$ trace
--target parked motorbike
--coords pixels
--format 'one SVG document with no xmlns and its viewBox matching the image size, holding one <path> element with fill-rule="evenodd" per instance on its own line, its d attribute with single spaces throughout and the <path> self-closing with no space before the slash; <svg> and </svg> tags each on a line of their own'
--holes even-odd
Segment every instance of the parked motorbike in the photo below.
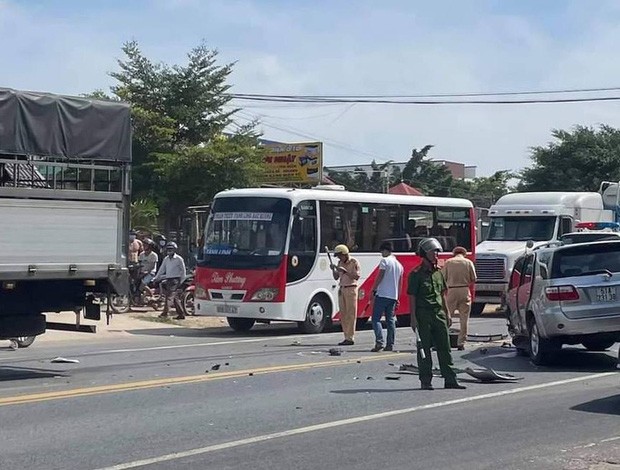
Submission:
<svg viewBox="0 0 620 470">
<path fill-rule="evenodd" d="M 192 274 L 184 281 L 183 286 L 184 286 L 183 293 L 181 297 L 181 305 L 186 316 L 195 316 L 195 304 L 194 306 L 195 296 L 194 294 L 195 290 L 195 282 L 194 275 Z"/>
<path fill-rule="evenodd" d="M 130 278 L 129 295 L 110 295 L 110 308 L 116 313 L 126 313 L 130 311 L 132 307 L 149 307 L 155 310 L 162 310 L 164 305 L 164 297 L 161 293 L 159 286 L 150 288 L 154 294 L 150 295 L 146 294 L 141 288 L 141 278 L 139 274 L 139 264 L 134 264 L 129 266 Z"/>
</svg>

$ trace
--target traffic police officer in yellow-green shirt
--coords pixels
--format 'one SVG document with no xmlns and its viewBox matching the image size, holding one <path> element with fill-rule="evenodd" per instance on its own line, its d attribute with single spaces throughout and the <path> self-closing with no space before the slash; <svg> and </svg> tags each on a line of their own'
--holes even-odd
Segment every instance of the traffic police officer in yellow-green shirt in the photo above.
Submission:
<svg viewBox="0 0 620 470">
<path fill-rule="evenodd" d="M 417 355 L 421 386 L 422 390 L 433 390 L 432 381 L 432 364 L 431 347 L 436 347 L 441 373 L 445 381 L 445 388 L 452 389 L 465 389 L 466 387 L 459 384 L 452 366 L 452 361 L 444 295 L 447 289 L 444 278 L 437 265 L 438 261 L 438 253 L 443 250 L 441 245 L 435 238 L 424 238 L 419 244 L 417 253 L 422 259 L 422 264 L 411 272 L 408 279 L 408 294 L 410 298 L 411 325 L 413 330 L 418 332 L 419 340 Z M 421 353 L 423 348 L 425 358 Z"/>
</svg>

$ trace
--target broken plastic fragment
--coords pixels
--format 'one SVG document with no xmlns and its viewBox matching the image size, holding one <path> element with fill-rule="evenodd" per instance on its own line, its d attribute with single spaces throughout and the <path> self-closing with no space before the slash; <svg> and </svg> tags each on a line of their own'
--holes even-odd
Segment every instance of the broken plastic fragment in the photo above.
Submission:
<svg viewBox="0 0 620 470">
<path fill-rule="evenodd" d="M 72 359 L 60 357 L 56 357 L 49 362 L 54 363 L 79 363 L 80 361 L 76 359 Z"/>
</svg>

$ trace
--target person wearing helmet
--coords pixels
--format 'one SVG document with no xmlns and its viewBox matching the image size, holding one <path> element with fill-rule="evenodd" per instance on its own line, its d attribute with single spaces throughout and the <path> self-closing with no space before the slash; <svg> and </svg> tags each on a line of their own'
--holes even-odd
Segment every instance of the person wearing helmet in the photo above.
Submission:
<svg viewBox="0 0 620 470">
<path fill-rule="evenodd" d="M 414 332 L 417 330 L 421 345 L 418 349 L 417 355 L 421 388 L 425 390 L 433 390 L 432 381 L 432 365 L 431 346 L 435 346 L 439 362 L 441 373 L 445 381 L 445 389 L 464 389 L 465 387 L 459 384 L 452 366 L 449 334 L 447 325 L 445 301 L 446 285 L 442 272 L 438 267 L 438 253 L 442 251 L 442 245 L 434 238 L 424 238 L 418 246 L 417 253 L 422 259 L 422 263 L 409 274 L 408 281 L 408 293 L 410 302 L 411 326 Z M 421 350 L 425 351 L 423 359 Z"/>
<path fill-rule="evenodd" d="M 166 256 L 152 282 L 162 282 L 162 289 L 165 297 L 164 308 L 160 317 L 167 317 L 171 300 L 174 305 L 177 315 L 176 319 L 184 319 L 185 317 L 178 296 L 178 290 L 186 275 L 186 269 L 184 261 L 182 257 L 176 253 L 178 247 L 175 242 L 169 242 L 166 246 Z"/>
<path fill-rule="evenodd" d="M 348 247 L 343 244 L 335 246 L 334 253 L 339 260 L 337 265 L 330 265 L 334 279 L 339 281 L 339 302 L 340 318 L 345 340 L 338 345 L 353 345 L 357 313 L 358 281 L 360 278 L 361 272 L 359 263 L 355 258 L 351 257 Z"/>
<path fill-rule="evenodd" d="M 141 286 L 141 290 L 147 293 L 148 296 L 152 296 L 153 294 L 149 286 L 153 279 L 157 271 L 157 266 L 159 259 L 157 254 L 152 250 L 155 244 L 153 240 L 146 238 L 143 242 L 144 250 L 139 257 L 140 272 Z"/>
</svg>

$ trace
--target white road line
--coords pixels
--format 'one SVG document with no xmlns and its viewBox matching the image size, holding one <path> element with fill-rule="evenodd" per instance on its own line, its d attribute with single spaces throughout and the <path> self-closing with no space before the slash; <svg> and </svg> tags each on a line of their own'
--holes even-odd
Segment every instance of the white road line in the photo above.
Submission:
<svg viewBox="0 0 620 470">
<path fill-rule="evenodd" d="M 287 430 L 223 443 L 164 455 L 101 468 L 97 470 L 126 470 L 185 458 L 267 441 L 333 428 L 360 423 L 432 409 L 515 394 L 552 387 L 617 375 L 617 372 L 606 372 L 568 379 L 484 394 L 401 409 L 334 421 Z"/>
</svg>

